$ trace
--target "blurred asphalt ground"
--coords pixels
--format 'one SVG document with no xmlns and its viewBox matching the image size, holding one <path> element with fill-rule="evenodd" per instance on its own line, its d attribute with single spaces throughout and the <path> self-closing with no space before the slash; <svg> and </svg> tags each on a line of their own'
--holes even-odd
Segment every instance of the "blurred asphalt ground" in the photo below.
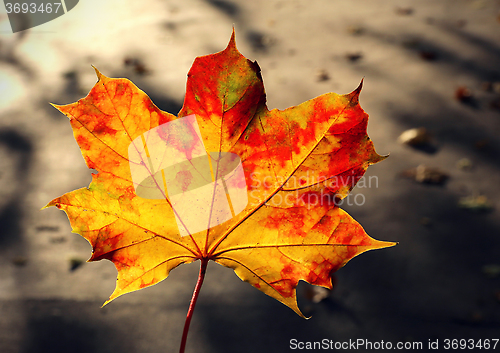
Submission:
<svg viewBox="0 0 500 353">
<path fill-rule="evenodd" d="M 158 1 L 83 0 L 71 11 L 56 20 L 24 32 L 12 35 L 3 4 L 0 8 L 0 353 L 124 352 L 136 353 L 177 352 L 199 264 L 179 266 L 164 283 L 121 297 L 101 310 L 100 306 L 114 290 L 116 272 L 111 262 L 80 263 L 90 256 L 90 247 L 84 239 L 72 233 L 65 214 L 55 208 L 39 211 L 48 201 L 64 193 L 88 185 L 91 179 L 73 136 L 68 119 L 48 104 L 68 104 L 85 96 L 97 80 L 91 63 L 108 77 L 128 77 L 162 109 L 177 114 L 182 104 L 187 72 L 195 57 L 223 50 L 235 25 L 237 45 L 241 53 L 261 66 L 270 108 L 286 108 L 330 91 L 348 94 L 365 78 L 360 104 L 370 116 L 369 134 L 380 154 L 390 154 L 390 158 L 369 168 L 367 176 L 376 176 L 377 184 L 353 190 L 364 204 L 343 207 L 376 239 L 398 241 L 398 247 L 362 254 L 336 273 L 337 286 L 327 299 L 315 304 L 300 294 L 300 307 L 313 318 L 305 321 L 283 305 L 240 281 L 231 270 L 210 264 L 188 337 L 187 352 L 289 352 L 291 339 L 308 342 L 326 339 L 336 342 L 364 339 L 374 342 L 422 342 L 426 352 L 429 339 L 444 348 L 444 339 L 500 339 L 500 110 L 500 0 L 360 0 L 338 1 L 316 0 L 248 1 L 212 0 Z M 450 177 L 444 185 L 426 185 L 401 177 L 401 172 L 422 164 L 442 170 Z M 417 149 L 396 142 L 403 130 L 424 126 L 432 135 L 431 148 Z M 459 199 L 472 195 L 486 195 L 494 208 L 488 212 L 472 212 L 458 207 Z M 466 157 L 472 167 L 463 166 Z"/>
</svg>

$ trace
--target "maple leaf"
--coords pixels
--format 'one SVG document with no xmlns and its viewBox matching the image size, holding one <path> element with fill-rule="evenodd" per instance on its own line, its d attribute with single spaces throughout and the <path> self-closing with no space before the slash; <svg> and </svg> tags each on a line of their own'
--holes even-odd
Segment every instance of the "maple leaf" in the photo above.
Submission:
<svg viewBox="0 0 500 353">
<path fill-rule="evenodd" d="M 89 187 L 75 190 L 51 201 L 46 207 L 55 206 L 67 213 L 74 233 L 82 234 L 94 248 L 89 261 L 108 259 L 114 263 L 118 272 L 116 288 L 105 304 L 123 294 L 156 284 L 166 278 L 171 270 L 181 264 L 201 260 L 204 267 L 209 259 L 233 269 L 241 279 L 288 306 L 303 317 L 296 300 L 296 287 L 299 280 L 331 289 L 331 274 L 357 255 L 367 250 L 387 247 L 395 244 L 372 239 L 355 220 L 337 206 L 337 202 L 348 194 L 370 165 L 386 158 L 377 154 L 366 132 L 368 116 L 357 103 L 362 84 L 350 94 L 342 95 L 328 93 L 286 110 L 268 110 L 259 65 L 241 55 L 236 48 L 234 31 L 227 48 L 219 53 L 196 58 L 189 72 L 185 100 L 178 117 L 159 110 L 146 95 L 127 79 L 114 79 L 106 77 L 96 70 L 98 81 L 86 97 L 73 104 L 55 107 L 69 117 L 75 137 L 88 167 L 96 170 Z"/>
</svg>

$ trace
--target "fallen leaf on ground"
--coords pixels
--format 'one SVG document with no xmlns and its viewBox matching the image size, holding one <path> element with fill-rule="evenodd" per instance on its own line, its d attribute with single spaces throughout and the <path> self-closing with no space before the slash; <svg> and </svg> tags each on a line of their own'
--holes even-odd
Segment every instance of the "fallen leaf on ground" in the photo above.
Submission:
<svg viewBox="0 0 500 353">
<path fill-rule="evenodd" d="M 496 98 L 490 101 L 489 105 L 491 109 L 498 110 L 500 110 L 500 97 Z"/>
<path fill-rule="evenodd" d="M 476 149 L 480 150 L 484 150 L 488 148 L 490 144 L 490 142 L 489 140 L 485 138 L 486 139 L 481 139 L 476 141 L 474 145 Z"/>
<path fill-rule="evenodd" d="M 473 100 L 473 96 L 472 91 L 468 88 L 464 86 L 459 86 L 455 91 L 455 98 L 459 101 L 463 103 L 469 103 Z"/>
<path fill-rule="evenodd" d="M 493 90 L 493 83 L 489 81 L 483 81 L 481 84 L 481 90 L 485 92 L 492 92 Z"/>
<path fill-rule="evenodd" d="M 234 32 L 227 48 L 218 53 L 197 58 L 189 71 L 184 106 L 177 117 L 158 109 L 145 93 L 128 80 L 108 78 L 96 70 L 98 81 L 87 96 L 75 103 L 55 107 L 67 116 L 88 167 L 96 170 L 88 187 L 75 190 L 53 200 L 47 206 L 55 206 L 67 213 L 73 230 L 87 239 L 94 249 L 90 261 L 108 259 L 114 263 L 118 271 L 116 289 L 106 303 L 126 293 L 153 285 L 166 278 L 171 270 L 184 263 L 211 260 L 233 269 L 241 279 L 288 306 L 301 316 L 296 300 L 296 287 L 299 280 L 328 288 L 332 288 L 331 275 L 355 256 L 367 250 L 387 247 L 396 244 L 371 239 L 357 222 L 334 203 L 348 194 L 369 166 L 386 158 L 377 154 L 366 132 L 368 117 L 358 103 L 361 85 L 351 93 L 343 95 L 328 93 L 286 110 L 268 110 L 259 66 L 241 55 L 235 46 Z"/>
<path fill-rule="evenodd" d="M 314 303 L 319 303 L 330 296 L 330 290 L 326 288 L 322 287 L 314 286 L 309 286 L 311 287 L 306 287 L 304 291 L 304 297 L 310 301 Z"/>
<path fill-rule="evenodd" d="M 17 256 L 12 259 L 12 263 L 17 266 L 22 267 L 26 265 L 28 261 L 28 259 L 26 257 L 22 256 Z"/>
<path fill-rule="evenodd" d="M 412 15 L 414 11 L 412 8 L 408 7 L 396 7 L 395 9 L 395 13 L 402 16 L 407 16 Z"/>
<path fill-rule="evenodd" d="M 415 168 L 409 169 L 402 172 L 401 176 L 412 179 L 418 183 L 429 184 L 441 185 L 445 183 L 449 177 L 449 175 L 439 169 L 435 168 L 428 167 L 422 164 Z"/>
<path fill-rule="evenodd" d="M 73 257 L 68 260 L 69 262 L 69 267 L 70 271 L 74 271 L 80 267 L 85 261 L 84 259 L 77 257 Z"/>
<path fill-rule="evenodd" d="M 36 231 L 41 232 L 55 232 L 59 231 L 60 226 L 55 226 L 41 225 L 43 226 L 38 226 L 36 227 Z"/>
<path fill-rule="evenodd" d="M 424 225 L 422 226 L 430 227 L 432 224 L 432 219 L 428 217 L 422 217 L 420 220 L 420 224 Z"/>
<path fill-rule="evenodd" d="M 132 67 L 132 68 L 135 72 L 136 73 L 142 75 L 147 74 L 149 70 L 147 69 L 145 65 L 140 59 L 134 58 L 125 58 L 124 61 L 124 65 L 127 67 Z"/>
<path fill-rule="evenodd" d="M 477 212 L 480 213 L 492 211 L 494 207 L 490 200 L 486 196 L 482 195 L 473 195 L 465 197 L 460 199 L 458 204 L 460 208 L 463 208 L 473 212 Z"/>
<path fill-rule="evenodd" d="M 415 128 L 409 129 L 403 132 L 398 138 L 398 143 L 405 144 L 411 146 L 421 146 L 430 143 L 431 140 L 430 135 L 427 129 L 423 127 Z"/>
<path fill-rule="evenodd" d="M 323 69 L 321 69 L 317 71 L 316 76 L 317 81 L 321 82 L 326 81 L 330 79 L 330 77 L 327 71 Z"/>
<path fill-rule="evenodd" d="M 497 94 L 500 94 L 500 82 L 497 81 L 492 83 L 492 91 Z"/>
<path fill-rule="evenodd" d="M 436 51 L 430 50 L 420 50 L 419 53 L 422 59 L 429 61 L 433 61 L 437 59 L 438 55 L 437 55 Z"/>
<path fill-rule="evenodd" d="M 490 278 L 495 278 L 499 276 L 500 274 L 500 265 L 498 264 L 487 264 L 489 265 L 484 265 L 482 268 L 482 272 L 487 276 Z"/>
<path fill-rule="evenodd" d="M 361 53 L 348 53 L 347 52 L 346 57 L 350 62 L 356 62 L 362 58 L 363 56 L 363 54 Z"/>
<path fill-rule="evenodd" d="M 470 159 L 466 158 L 461 158 L 457 163 L 456 165 L 457 167 L 458 168 L 465 171 L 470 171 L 473 167 L 473 163 Z"/>
<path fill-rule="evenodd" d="M 362 27 L 357 25 L 352 25 L 347 27 L 347 31 L 349 34 L 356 35 L 360 35 L 364 33 L 365 31 L 366 30 Z"/>
</svg>

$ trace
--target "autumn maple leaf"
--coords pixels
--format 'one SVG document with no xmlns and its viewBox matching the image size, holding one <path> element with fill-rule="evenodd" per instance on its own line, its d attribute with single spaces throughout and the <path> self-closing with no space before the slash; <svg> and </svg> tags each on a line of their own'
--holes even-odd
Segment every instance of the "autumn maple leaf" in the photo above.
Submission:
<svg viewBox="0 0 500 353">
<path fill-rule="evenodd" d="M 366 132 L 368 116 L 357 103 L 362 85 L 348 95 L 329 93 L 285 110 L 268 110 L 259 65 L 242 56 L 235 46 L 234 31 L 227 48 L 219 53 L 196 58 L 189 72 L 185 100 L 178 117 L 159 110 L 144 93 L 128 80 L 107 78 L 97 70 L 98 81 L 86 97 L 73 104 L 55 107 L 69 117 L 76 139 L 88 167 L 97 170 L 89 187 L 75 190 L 51 201 L 47 206 L 56 206 L 66 212 L 74 232 L 86 238 L 94 248 L 90 262 L 106 258 L 114 263 L 118 271 L 116 288 L 106 303 L 123 294 L 156 284 L 166 278 L 171 270 L 181 264 L 201 260 L 201 281 L 209 259 L 233 269 L 241 279 L 288 306 L 303 317 L 296 300 L 296 287 L 299 280 L 331 289 L 331 275 L 355 256 L 365 251 L 395 245 L 370 238 L 358 223 L 335 204 L 348 194 L 370 165 L 386 158 L 377 154 Z"/>
</svg>

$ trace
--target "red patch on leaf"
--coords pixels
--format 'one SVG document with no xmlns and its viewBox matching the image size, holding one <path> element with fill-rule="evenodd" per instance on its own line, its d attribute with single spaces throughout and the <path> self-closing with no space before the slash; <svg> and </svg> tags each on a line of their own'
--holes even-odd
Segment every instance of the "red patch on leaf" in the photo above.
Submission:
<svg viewBox="0 0 500 353">
<path fill-rule="evenodd" d="M 81 149 L 86 150 L 90 150 L 91 146 L 91 145 L 86 137 L 82 136 L 83 135 L 78 135 L 76 138 L 76 140 Z"/>
<path fill-rule="evenodd" d="M 193 177 L 190 171 L 179 171 L 176 175 L 175 180 L 177 184 L 181 186 L 182 191 L 185 192 L 189 190 Z"/>
<path fill-rule="evenodd" d="M 141 284 L 139 286 L 141 289 L 155 284 L 158 282 L 157 280 L 153 278 L 152 280 L 148 282 L 144 282 L 143 278 L 142 280 L 141 278 Z"/>
<path fill-rule="evenodd" d="M 272 283 L 271 282 L 272 287 L 276 290 L 284 297 L 292 297 L 294 293 L 295 287 L 294 281 L 293 281 L 289 279 L 281 279 L 283 280 L 276 281 Z"/>
<path fill-rule="evenodd" d="M 124 270 L 134 266 L 137 266 L 137 263 L 140 257 L 140 255 L 134 255 L 129 253 L 131 252 L 123 253 L 118 251 L 114 251 L 107 256 L 105 257 L 113 262 L 118 271 Z"/>
<path fill-rule="evenodd" d="M 88 168 L 93 169 L 97 169 L 97 165 L 91 160 L 89 156 L 84 156 L 85 161 L 88 167 Z"/>
<path fill-rule="evenodd" d="M 320 263 L 313 262 L 311 266 L 311 270 L 307 276 L 306 281 L 311 284 L 316 285 L 325 286 L 329 287 L 331 283 L 330 277 L 334 267 L 330 261 L 325 260 Z"/>
<path fill-rule="evenodd" d="M 92 132 L 97 135 L 105 134 L 106 135 L 115 135 L 117 132 L 118 131 L 114 129 L 109 127 L 106 123 L 105 121 L 100 121 L 99 123 L 95 125 Z"/>
</svg>

